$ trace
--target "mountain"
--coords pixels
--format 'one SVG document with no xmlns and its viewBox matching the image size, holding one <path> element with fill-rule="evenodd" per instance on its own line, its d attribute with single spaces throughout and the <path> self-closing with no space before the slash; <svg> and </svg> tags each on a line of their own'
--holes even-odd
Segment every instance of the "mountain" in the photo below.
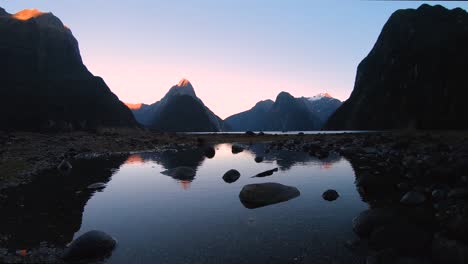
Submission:
<svg viewBox="0 0 468 264">
<path fill-rule="evenodd" d="M 151 105 L 141 104 L 126 104 L 133 107 L 132 112 L 139 123 L 150 128 L 163 131 L 186 132 L 215 132 L 225 130 L 224 122 L 217 116 L 196 96 L 195 91 L 191 83 L 187 79 L 182 79 L 178 84 L 173 86 L 161 100 Z"/>
<path fill-rule="evenodd" d="M 341 106 L 342 102 L 338 99 L 334 98 L 328 93 L 321 93 L 315 96 L 307 98 L 303 97 L 301 98 L 305 103 L 308 107 L 309 111 L 316 115 L 324 124 L 332 114 Z"/>
<path fill-rule="evenodd" d="M 137 124 L 129 109 L 113 94 L 101 78 L 93 76 L 82 62 L 78 44 L 71 31 L 60 20 L 51 13 L 44 13 L 36 9 L 24 10 L 13 15 L 7 13 L 4 9 L 0 9 L 0 101 L 0 130 L 35 130 L 92 129 L 102 126 L 136 126 Z"/>
<path fill-rule="evenodd" d="M 468 13 L 460 8 L 449 10 L 439 5 L 433 6 L 424 4 L 417 9 L 398 10 L 389 18 L 369 55 L 358 66 L 354 89 L 350 97 L 330 118 L 325 129 L 360 129 L 364 130 L 401 129 L 413 128 L 418 129 L 468 129 L 468 105 L 465 100 L 468 96 L 468 80 L 465 73 L 468 66 Z"/>
<path fill-rule="evenodd" d="M 244 131 L 248 130 L 261 131 L 299 131 L 316 130 L 320 128 L 322 123 L 319 118 L 309 111 L 309 107 L 303 99 L 299 98 L 295 98 L 287 92 L 281 92 L 274 102 L 270 100 L 262 101 L 256 104 L 252 109 L 229 117 L 224 122 L 234 131 Z"/>
</svg>

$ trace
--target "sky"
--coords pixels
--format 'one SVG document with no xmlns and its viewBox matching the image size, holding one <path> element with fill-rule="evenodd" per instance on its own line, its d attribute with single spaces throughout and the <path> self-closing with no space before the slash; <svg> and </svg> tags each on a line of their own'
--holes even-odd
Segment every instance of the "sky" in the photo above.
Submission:
<svg viewBox="0 0 468 264">
<path fill-rule="evenodd" d="M 72 31 L 79 44 L 84 63 L 93 74 L 104 78 L 109 87 L 125 103 L 153 103 L 161 99 L 168 90 L 183 78 L 190 80 L 197 94 L 209 108 L 222 118 L 251 108 L 260 100 L 275 99 L 279 92 L 286 91 L 297 97 L 309 97 L 326 91 L 340 100 L 346 100 L 352 92 L 358 63 L 369 53 L 386 21 L 395 10 L 403 8 L 416 8 L 425 2 L 413 1 L 306 0 L 197 0 L 169 0 L 165 1 L 149 0 L 116 1 L 104 0 L 83 1 L 79 0 L 0 0 L 0 6 L 11 14 L 27 8 L 37 8 L 45 12 L 51 12 L 60 18 Z M 468 2 L 444 2 L 430 1 L 429 4 L 440 4 L 449 8 L 461 7 L 468 10 Z"/>
</svg>

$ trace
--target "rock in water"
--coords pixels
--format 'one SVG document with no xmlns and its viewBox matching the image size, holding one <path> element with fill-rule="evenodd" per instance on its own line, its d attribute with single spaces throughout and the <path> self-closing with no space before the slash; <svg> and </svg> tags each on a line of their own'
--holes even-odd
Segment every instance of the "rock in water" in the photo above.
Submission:
<svg viewBox="0 0 468 264">
<path fill-rule="evenodd" d="M 116 240 L 107 234 L 101 231 L 92 230 L 82 235 L 73 241 L 70 245 L 64 252 L 63 259 L 68 260 L 83 260 L 101 258 L 109 256 L 112 251 L 116 245 Z"/>
<path fill-rule="evenodd" d="M 301 194 L 297 188 L 276 183 L 263 183 L 261 184 L 253 184 L 245 185 L 242 189 L 239 195 L 240 200 L 246 208 L 252 209 L 269 205 L 287 201 L 297 197 Z"/>
<path fill-rule="evenodd" d="M 196 175 L 196 170 L 192 168 L 181 166 L 183 167 L 178 167 L 161 172 L 161 174 L 167 175 L 179 180 L 189 180 L 193 179 Z"/>
<path fill-rule="evenodd" d="M 338 192 L 335 190 L 330 190 L 332 189 L 325 191 L 322 195 L 322 197 L 323 199 L 328 201 L 332 201 L 336 200 L 339 196 Z"/>
<path fill-rule="evenodd" d="M 254 176 L 251 178 L 258 177 L 262 177 L 271 176 L 273 173 L 278 171 L 278 168 L 276 168 L 274 169 L 265 171 Z"/>
<path fill-rule="evenodd" d="M 264 158 L 260 156 L 256 156 L 258 157 L 254 157 L 256 158 L 254 159 L 256 163 L 259 163 L 263 161 L 264 159 Z"/>
<path fill-rule="evenodd" d="M 88 186 L 87 185 L 87 189 L 97 190 L 98 189 L 102 189 L 106 187 L 106 184 L 101 182 L 96 182 L 98 183 L 94 183 Z"/>
<path fill-rule="evenodd" d="M 426 199 L 425 195 L 419 192 L 415 191 L 409 191 L 401 198 L 400 202 L 407 205 L 418 205 L 423 203 L 427 200 Z"/>
<path fill-rule="evenodd" d="M 240 176 L 240 173 L 236 170 L 234 169 L 232 169 L 228 171 L 223 175 L 223 180 L 228 183 L 232 183 L 238 180 Z"/>
<path fill-rule="evenodd" d="M 366 210 L 360 213 L 359 216 L 355 217 L 352 222 L 354 232 L 360 237 L 363 238 L 369 237 L 372 232 L 377 228 L 386 224 L 391 223 L 396 221 L 397 217 L 393 211 L 381 208 L 372 209 Z"/>
<path fill-rule="evenodd" d="M 215 155 L 216 151 L 215 151 L 214 147 L 210 146 L 209 147 L 205 147 L 204 152 L 205 157 L 210 158 L 208 159 L 212 159 Z"/>
<path fill-rule="evenodd" d="M 243 147 L 239 145 L 233 144 L 232 147 L 232 153 L 235 154 L 242 152 L 243 152 L 244 148 Z"/>
</svg>

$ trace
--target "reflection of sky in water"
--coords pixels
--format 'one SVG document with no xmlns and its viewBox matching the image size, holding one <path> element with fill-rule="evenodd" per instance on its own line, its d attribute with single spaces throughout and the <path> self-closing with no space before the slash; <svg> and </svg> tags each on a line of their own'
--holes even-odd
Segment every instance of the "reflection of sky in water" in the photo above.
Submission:
<svg viewBox="0 0 468 264">
<path fill-rule="evenodd" d="M 116 237 L 120 243 L 109 262 L 115 263 L 286 263 L 296 258 L 315 263 L 329 263 L 332 258 L 341 263 L 350 263 L 350 252 L 342 246 L 346 240 L 353 238 L 351 223 L 352 218 L 366 208 L 354 186 L 354 173 L 348 161 L 339 158 L 325 163 L 312 159 L 295 164 L 288 170 L 281 170 L 266 178 L 251 178 L 254 174 L 277 167 L 276 161 L 254 162 L 254 152 L 246 151 L 233 155 L 229 144 L 218 145 L 215 157 L 201 162 L 194 181 L 179 181 L 159 173 L 167 169 L 159 158 L 150 159 L 150 154 L 130 156 L 115 174 L 103 192 L 96 193 L 86 204 L 81 230 L 74 237 L 92 229 L 102 230 Z M 237 197 L 243 185 L 263 182 L 276 182 L 297 187 L 302 195 L 290 201 L 253 210 L 244 208 Z M 237 169 L 242 175 L 236 183 L 228 184 L 222 180 L 222 176 L 228 169 Z M 321 195 L 328 188 L 336 189 L 340 194 L 340 198 L 332 203 L 322 200 Z"/>
</svg>

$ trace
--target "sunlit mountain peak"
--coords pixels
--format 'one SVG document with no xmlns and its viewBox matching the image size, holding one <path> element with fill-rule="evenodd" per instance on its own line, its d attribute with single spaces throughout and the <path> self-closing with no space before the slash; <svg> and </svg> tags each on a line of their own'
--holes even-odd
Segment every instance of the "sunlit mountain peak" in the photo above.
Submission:
<svg viewBox="0 0 468 264">
<path fill-rule="evenodd" d="M 134 104 L 130 103 L 125 103 L 125 104 L 129 109 L 133 110 L 137 110 L 141 108 L 142 107 L 142 103 L 138 103 Z"/>
<path fill-rule="evenodd" d="M 13 15 L 14 18 L 20 20 L 28 20 L 32 18 L 35 18 L 42 15 L 47 14 L 37 9 L 23 9 L 25 10 L 20 11 Z"/>
<path fill-rule="evenodd" d="M 188 80 L 184 78 L 183 78 L 179 81 L 178 86 L 183 87 L 192 86 L 189 80 Z"/>
</svg>

